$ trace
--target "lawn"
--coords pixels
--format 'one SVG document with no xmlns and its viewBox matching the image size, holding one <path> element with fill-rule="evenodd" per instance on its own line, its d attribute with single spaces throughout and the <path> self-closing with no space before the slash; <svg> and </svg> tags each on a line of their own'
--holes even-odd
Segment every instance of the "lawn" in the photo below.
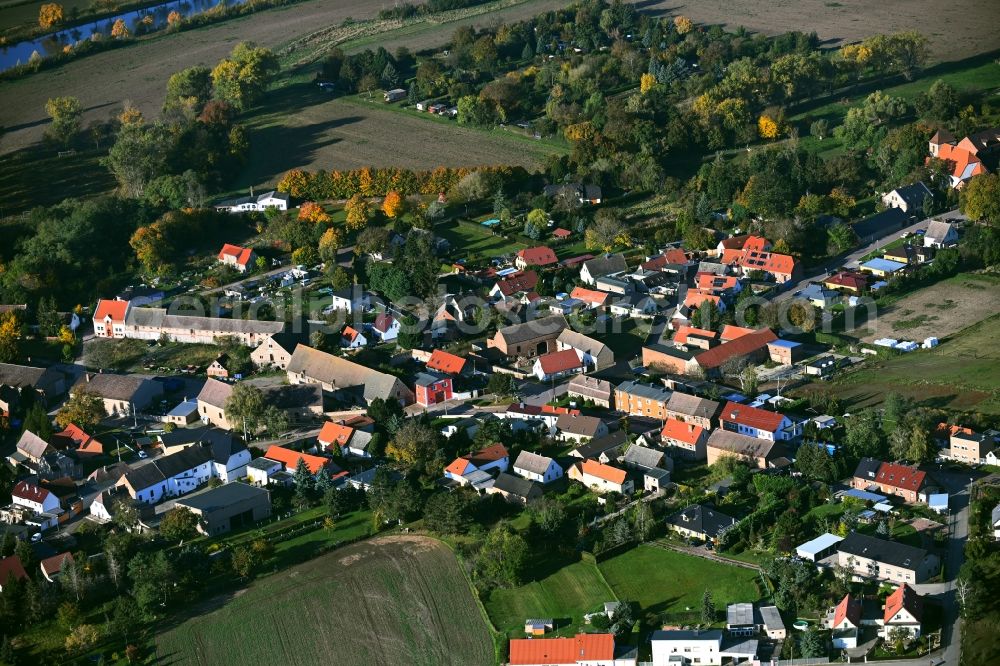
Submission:
<svg viewBox="0 0 1000 666">
<path fill-rule="evenodd" d="M 503 255 L 512 254 L 528 246 L 519 240 L 503 235 L 495 235 L 487 228 L 475 222 L 466 220 L 453 220 L 436 225 L 434 231 L 436 235 L 445 239 L 451 244 L 454 254 L 470 261 L 480 257 L 487 258 Z"/>
<path fill-rule="evenodd" d="M 654 623 L 700 623 L 703 594 L 706 589 L 710 590 L 716 608 L 721 612 L 728 603 L 757 601 L 761 596 L 756 583 L 757 573 L 753 570 L 732 566 L 650 545 L 642 545 L 601 563 L 600 569 L 619 599 L 637 602 L 641 607 L 642 615 L 656 615 Z"/>
<path fill-rule="evenodd" d="M 615 318 L 608 326 L 608 332 L 595 332 L 593 337 L 604 343 L 614 352 L 616 361 L 628 361 L 639 357 L 644 343 L 652 327 L 652 322 L 646 319 L 624 318 Z"/>
<path fill-rule="evenodd" d="M 156 642 L 157 662 L 176 664 L 354 664 L 459 665 L 492 664 L 496 661 L 490 631 L 453 553 L 438 541 L 416 536 L 393 536 L 364 541 L 255 582 L 218 608 L 191 618 L 159 635 Z"/>
<path fill-rule="evenodd" d="M 499 631 L 511 637 L 523 637 L 524 620 L 530 618 L 550 618 L 555 619 L 559 635 L 571 635 L 584 627 L 583 615 L 600 609 L 605 602 L 617 600 L 616 596 L 603 577 L 596 564 L 586 561 L 580 561 L 566 566 L 539 581 L 534 581 L 513 589 L 493 591 L 484 602 L 489 616 Z"/>
<path fill-rule="evenodd" d="M 920 405 L 956 411 L 974 411 L 994 415 L 1000 414 L 1000 350 L 995 343 L 995 331 L 1000 319 L 1000 315 L 994 315 L 942 340 L 938 347 L 871 361 L 868 367 L 845 375 L 822 386 L 812 385 L 805 389 L 806 393 L 818 391 L 837 397 L 848 411 L 880 404 L 887 393 L 896 392 Z M 983 292 L 983 299 L 995 299 L 997 292 L 992 288 Z"/>
</svg>

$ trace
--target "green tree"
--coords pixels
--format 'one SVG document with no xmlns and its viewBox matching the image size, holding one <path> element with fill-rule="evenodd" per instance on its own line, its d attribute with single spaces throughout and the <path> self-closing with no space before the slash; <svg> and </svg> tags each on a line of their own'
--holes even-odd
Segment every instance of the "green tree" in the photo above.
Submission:
<svg viewBox="0 0 1000 666">
<path fill-rule="evenodd" d="M 865 409 L 853 414 L 851 418 L 845 421 L 845 446 L 851 457 L 856 460 L 865 457 L 873 457 L 880 458 L 884 449 L 884 439 L 877 415 L 871 409 Z"/>
<path fill-rule="evenodd" d="M 710 590 L 706 588 L 703 594 L 701 614 L 701 619 L 704 624 L 711 624 L 715 622 L 716 610 L 714 602 Z"/>
<path fill-rule="evenodd" d="M 975 177 L 968 181 L 963 188 L 960 195 L 960 203 L 961 209 L 971 220 L 981 220 L 995 226 L 1000 226 L 1000 174 L 984 174 Z"/>
<path fill-rule="evenodd" d="M 826 655 L 826 649 L 825 640 L 818 630 L 814 627 L 810 627 L 807 631 L 802 634 L 800 640 L 800 644 L 801 656 L 805 658 L 820 657 Z"/>
<path fill-rule="evenodd" d="M 492 394 L 499 400 L 507 400 L 514 399 L 519 394 L 519 390 L 516 381 L 512 375 L 498 372 L 490 375 L 487 385 L 487 392 Z"/>
<path fill-rule="evenodd" d="M 230 562 L 234 573 L 240 578 L 245 580 L 249 578 L 260 564 L 260 558 L 251 546 L 238 546 L 233 549 Z"/>
<path fill-rule="evenodd" d="M 411 314 L 407 313 L 401 318 L 401 326 L 397 341 L 398 346 L 403 349 L 415 349 L 419 347 L 423 344 L 424 336 L 424 332 L 418 319 Z"/>
<path fill-rule="evenodd" d="M 429 529 L 440 534 L 448 535 L 463 533 L 466 529 L 468 518 L 467 514 L 469 502 L 465 493 L 460 491 L 433 494 L 428 500 L 424 509 L 424 525 Z"/>
<path fill-rule="evenodd" d="M 22 432 L 26 431 L 30 431 L 45 441 L 49 441 L 54 433 L 51 420 L 44 407 L 40 402 L 33 402 L 25 415 L 22 427 Z"/>
<path fill-rule="evenodd" d="M 51 123 L 46 133 L 52 140 L 65 146 L 69 145 L 79 132 L 83 108 L 80 102 L 76 97 L 68 96 L 49 98 L 44 108 L 51 119 Z"/>
<path fill-rule="evenodd" d="M 152 124 L 131 124 L 123 126 L 107 156 L 100 162 L 111 171 L 118 183 L 120 192 L 129 198 L 142 198 L 153 180 L 165 174 L 167 167 L 167 158 L 172 143 L 171 136 L 166 126 L 159 123 Z"/>
<path fill-rule="evenodd" d="M 255 434 L 260 427 L 265 408 L 265 402 L 264 395 L 261 389 L 251 384 L 239 383 L 234 386 L 231 394 L 225 403 L 224 411 L 227 420 L 236 428 L 241 428 L 249 435 Z"/>
<path fill-rule="evenodd" d="M 72 394 L 70 398 L 60 409 L 56 414 L 55 421 L 62 429 L 73 423 L 84 430 L 89 430 L 98 425 L 101 420 L 107 416 L 103 400 L 96 395 L 85 390 L 78 390 Z"/>
<path fill-rule="evenodd" d="M 208 67 L 196 66 L 176 72 L 168 78 L 166 95 L 163 108 L 165 114 L 175 113 L 190 119 L 197 117 L 212 97 L 212 71 Z"/>
<path fill-rule="evenodd" d="M 264 94 L 279 69 L 277 58 L 269 49 L 258 47 L 251 42 L 240 42 L 233 50 L 229 58 L 224 59 L 212 70 L 211 74 L 216 97 L 228 102 L 235 108 L 242 111 L 252 107 Z"/>
<path fill-rule="evenodd" d="M 165 513 L 161 521 L 159 529 L 162 536 L 168 540 L 178 542 L 190 539 L 197 535 L 198 517 L 189 509 L 185 507 L 176 507 Z"/>
<path fill-rule="evenodd" d="M 474 576 L 478 582 L 488 588 L 498 587 L 503 588 L 515 587 L 520 584 L 528 554 L 528 546 L 524 538 L 507 523 L 501 520 L 487 535 L 475 561 Z"/>
</svg>

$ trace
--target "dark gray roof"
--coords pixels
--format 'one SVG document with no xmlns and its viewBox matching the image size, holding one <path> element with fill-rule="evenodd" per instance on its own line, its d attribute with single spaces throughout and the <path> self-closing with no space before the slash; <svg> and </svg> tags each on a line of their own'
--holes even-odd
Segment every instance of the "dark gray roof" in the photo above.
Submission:
<svg viewBox="0 0 1000 666">
<path fill-rule="evenodd" d="M 900 209 L 896 208 L 892 208 L 864 219 L 854 225 L 853 229 L 858 236 L 863 239 L 870 236 L 888 233 L 902 228 L 908 220 L 907 214 Z"/>
<path fill-rule="evenodd" d="M 736 523 L 736 519 L 720 512 L 713 508 L 697 505 L 691 505 L 667 518 L 667 524 L 687 529 L 714 538 L 718 536 L 727 528 Z"/>
<path fill-rule="evenodd" d="M 30 387 L 49 393 L 53 391 L 63 379 L 62 374 L 51 368 L 41 368 L 5 363 L 0 363 L 0 386 L 8 386 L 17 388 Z"/>
<path fill-rule="evenodd" d="M 163 386 L 146 378 L 130 375 L 102 374 L 85 375 L 78 380 L 73 388 L 73 392 L 84 391 L 92 393 L 102 398 L 117 400 L 131 401 L 141 388 L 149 384 L 159 387 Z M 158 392 L 162 394 L 162 388 Z"/>
<path fill-rule="evenodd" d="M 506 493 L 528 499 L 542 495 L 542 491 L 539 485 L 535 482 L 506 473 L 500 473 L 494 481 L 493 487 Z"/>
<path fill-rule="evenodd" d="M 641 383 L 629 380 L 618 385 L 617 390 L 626 393 L 648 399 L 667 402 L 671 396 L 671 392 L 664 387 Z"/>
<path fill-rule="evenodd" d="M 628 464 L 636 465 L 647 468 L 656 468 L 660 466 L 665 456 L 663 452 L 658 450 L 641 446 L 642 445 L 634 444 L 629 447 L 625 453 L 623 461 Z"/>
<path fill-rule="evenodd" d="M 720 407 L 720 403 L 715 401 L 693 395 L 678 392 L 674 391 L 667 403 L 667 409 L 685 415 L 703 418 L 710 418 L 714 416 Z"/>
<path fill-rule="evenodd" d="M 142 466 L 131 470 L 124 475 L 133 488 L 137 491 L 147 488 L 159 482 L 213 460 L 213 455 L 210 447 L 195 445 L 153 461 Z"/>
<path fill-rule="evenodd" d="M 735 454 L 758 458 L 765 458 L 770 455 L 775 443 L 770 440 L 766 440 L 724 430 L 720 428 L 712 432 L 707 442 L 707 447 L 721 449 Z"/>
<path fill-rule="evenodd" d="M 715 629 L 713 630 L 658 630 L 651 633 L 650 640 L 672 640 L 679 641 L 702 640 L 710 640 L 721 641 L 722 637 L 722 630 Z"/>
<path fill-rule="evenodd" d="M 189 507 L 207 513 L 221 509 L 243 501 L 259 498 L 267 499 L 270 493 L 265 489 L 256 487 L 240 482 L 232 482 L 213 488 L 197 492 L 187 496 L 177 501 L 176 505 Z"/>
<path fill-rule="evenodd" d="M 317 384 L 299 384 L 295 385 L 282 385 L 264 389 L 265 402 L 280 409 L 297 409 L 318 405 L 322 406 L 322 387 Z"/>
<path fill-rule="evenodd" d="M 929 553 L 925 549 L 919 548 L 862 534 L 853 531 L 842 541 L 837 546 L 838 551 L 865 558 L 874 560 L 881 563 L 907 569 L 917 569 Z"/>
<path fill-rule="evenodd" d="M 903 201 L 910 207 L 914 207 L 919 208 L 923 206 L 924 197 L 927 195 L 933 196 L 930 191 L 924 183 L 918 182 L 898 188 L 894 190 Z"/>
<path fill-rule="evenodd" d="M 603 453 L 623 446 L 627 438 L 627 434 L 624 430 L 620 430 L 606 436 L 594 439 L 573 449 L 581 456 L 586 459 L 595 459 Z"/>
<path fill-rule="evenodd" d="M 203 426 L 198 428 L 184 429 L 180 428 L 168 433 L 164 433 L 159 436 L 160 441 L 167 447 L 196 443 L 207 443 L 211 448 L 214 461 L 224 465 L 232 455 L 246 449 L 245 444 L 231 433 L 211 426 Z"/>
<path fill-rule="evenodd" d="M 540 337 L 551 335 L 557 335 L 567 327 L 566 319 L 561 315 L 552 315 L 520 324 L 515 324 L 499 329 L 498 334 L 505 340 L 507 345 L 517 344 Z"/>
<path fill-rule="evenodd" d="M 621 272 L 627 270 L 627 263 L 624 257 L 620 252 L 613 254 L 608 254 L 596 257 L 585 262 L 584 265 L 587 269 L 591 277 L 595 278 Z"/>
<path fill-rule="evenodd" d="M 859 462 L 854 473 L 854 478 L 861 478 L 874 481 L 882 462 L 873 458 L 862 458 Z"/>
<path fill-rule="evenodd" d="M 513 467 L 517 469 L 522 469 L 539 475 L 544 474 L 554 459 L 527 451 L 520 452 L 515 461 Z"/>
<path fill-rule="evenodd" d="M 603 423 L 600 418 L 590 416 L 569 414 L 562 414 L 557 418 L 556 426 L 559 430 L 570 433 L 585 436 L 594 437 Z"/>
<path fill-rule="evenodd" d="M 290 354 L 294 352 L 295 348 L 298 344 L 304 344 L 308 342 L 306 336 L 297 333 L 287 332 L 280 332 L 270 336 L 271 340 L 280 347 Z"/>
</svg>

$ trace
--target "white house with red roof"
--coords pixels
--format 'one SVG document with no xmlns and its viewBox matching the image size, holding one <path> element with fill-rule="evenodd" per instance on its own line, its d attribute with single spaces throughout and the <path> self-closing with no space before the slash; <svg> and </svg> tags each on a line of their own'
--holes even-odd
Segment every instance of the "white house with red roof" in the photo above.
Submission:
<svg viewBox="0 0 1000 666">
<path fill-rule="evenodd" d="M 544 354 L 535 359 L 532 372 L 539 380 L 546 381 L 580 373 L 585 370 L 585 364 L 574 349 L 565 349 Z"/>
<path fill-rule="evenodd" d="M 568 473 L 570 479 L 578 481 L 591 489 L 600 493 L 615 492 L 625 495 L 631 494 L 634 489 L 633 481 L 629 479 L 626 471 L 597 461 L 588 459 L 571 466 Z"/>
<path fill-rule="evenodd" d="M 497 300 L 503 300 L 516 299 L 522 294 L 531 293 L 537 285 L 539 277 L 537 273 L 532 270 L 522 272 L 518 272 L 502 278 L 497 281 L 489 293 L 490 298 Z"/>
<path fill-rule="evenodd" d="M 860 599 L 853 599 L 849 593 L 832 609 L 828 613 L 823 625 L 831 631 L 831 639 L 834 648 L 841 649 L 857 648 L 862 618 L 862 603 Z"/>
<path fill-rule="evenodd" d="M 217 260 L 224 265 L 229 266 L 242 273 L 252 270 L 255 264 L 257 256 L 253 249 L 226 243 L 228 244 L 224 244 L 217 257 Z"/>
<path fill-rule="evenodd" d="M 570 293 L 570 298 L 578 300 L 586 304 L 589 309 L 600 308 L 604 307 L 608 305 L 611 294 L 602 291 L 589 289 L 577 285 Z"/>
<path fill-rule="evenodd" d="M 774 441 L 790 440 L 799 434 L 801 429 L 800 425 L 783 414 L 728 401 L 723 409 L 720 419 L 723 429 L 756 438 Z"/>
<path fill-rule="evenodd" d="M 505 472 L 509 464 L 509 451 L 501 444 L 497 443 L 474 452 L 457 458 L 444 468 L 444 477 L 463 484 L 472 483 L 472 476 L 474 472 L 496 473 Z"/>
<path fill-rule="evenodd" d="M 400 331 L 401 325 L 399 320 L 391 314 L 384 312 L 378 315 L 371 327 L 372 333 L 382 342 L 388 342 L 394 340 L 398 337 Z"/>
<path fill-rule="evenodd" d="M 61 508 L 59 499 L 55 494 L 44 488 L 26 481 L 19 481 L 11 491 L 13 504 L 25 507 L 37 513 L 48 513 Z"/>
<path fill-rule="evenodd" d="M 340 346 L 343 348 L 353 349 L 363 347 L 368 344 L 367 338 L 358 330 L 350 326 L 346 326 L 341 333 L 341 339 Z"/>
<path fill-rule="evenodd" d="M 616 660 L 614 636 L 610 634 L 598 634 L 580 633 L 573 637 L 514 639 L 509 640 L 509 659 L 507 663 L 511 666 L 634 666 L 636 662 L 634 657 Z"/>
<path fill-rule="evenodd" d="M 93 319 L 95 337 L 118 338 L 125 337 L 126 327 L 125 321 L 130 307 L 130 301 L 103 299 L 98 302 Z"/>
<path fill-rule="evenodd" d="M 557 264 L 558 260 L 554 251 L 550 248 L 546 246 L 535 246 L 537 247 L 526 248 L 517 252 L 514 264 L 519 270 L 524 270 L 530 266 L 545 267 Z"/>
<path fill-rule="evenodd" d="M 893 592 L 886 600 L 879 635 L 887 640 L 895 629 L 902 629 L 908 633 L 913 640 L 920 637 L 922 628 L 923 608 L 923 598 L 912 588 L 904 583 Z"/>
</svg>

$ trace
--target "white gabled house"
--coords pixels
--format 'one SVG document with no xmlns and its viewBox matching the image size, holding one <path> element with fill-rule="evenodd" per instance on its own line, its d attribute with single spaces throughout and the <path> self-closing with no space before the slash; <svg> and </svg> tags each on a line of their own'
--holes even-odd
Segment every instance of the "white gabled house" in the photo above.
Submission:
<svg viewBox="0 0 1000 666">
<path fill-rule="evenodd" d="M 554 459 L 531 452 L 522 451 L 515 460 L 513 468 L 514 473 L 523 478 L 545 484 L 555 481 L 563 476 L 563 469 Z"/>
<path fill-rule="evenodd" d="M 47 513 L 60 509 L 60 502 L 57 496 L 45 488 L 20 480 L 14 487 L 11 492 L 13 504 L 25 507 L 37 513 Z"/>
<path fill-rule="evenodd" d="M 195 445 L 147 463 L 122 475 L 116 486 L 124 488 L 132 499 L 147 504 L 155 504 L 165 498 L 178 496 L 194 490 L 215 476 L 214 456 L 209 446 Z"/>
</svg>

